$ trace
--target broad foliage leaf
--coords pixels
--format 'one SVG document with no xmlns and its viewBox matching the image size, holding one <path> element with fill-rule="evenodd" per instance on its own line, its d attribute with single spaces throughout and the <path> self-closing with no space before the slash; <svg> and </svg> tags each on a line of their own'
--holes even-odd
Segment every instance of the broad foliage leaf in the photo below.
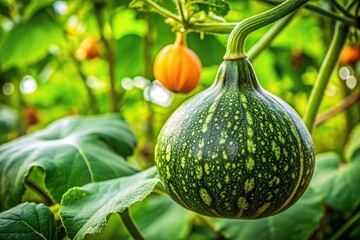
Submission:
<svg viewBox="0 0 360 240">
<path fill-rule="evenodd" d="M 15 26 L 5 37 L 0 47 L 0 60 L 2 69 L 6 70 L 12 67 L 24 67 L 34 63 L 42 59 L 48 54 L 50 46 L 54 44 L 59 44 L 63 39 L 62 31 L 50 17 L 44 11 L 40 11 L 27 22 L 21 23 Z"/>
<path fill-rule="evenodd" d="M 0 214 L 0 239 L 5 240 L 17 240 L 30 239 L 34 240 L 41 239 L 41 240 L 48 239 L 50 240 L 57 239 L 57 228 L 55 219 L 53 213 L 49 209 L 49 208 L 42 204 L 28 203 L 24 203 L 1 213 Z"/>
<path fill-rule="evenodd" d="M 357 124 L 352 130 L 347 144 L 345 148 L 345 157 L 347 160 L 351 159 L 353 155 L 360 151 L 360 124 Z"/>
<path fill-rule="evenodd" d="M 331 153 L 321 154 L 317 156 L 317 162 L 313 179 L 313 184 L 319 192 L 323 195 L 325 200 L 332 208 L 343 211 L 354 211 L 360 203 L 360 193 L 359 189 L 360 183 L 360 151 L 357 151 L 357 154 L 353 154 L 352 157 L 348 163 L 341 163 L 341 157 L 335 153 Z"/>
<path fill-rule="evenodd" d="M 116 50 L 117 67 L 116 65 L 117 71 L 117 78 L 121 79 L 125 77 L 134 77 L 141 74 L 144 67 L 144 53 L 142 40 L 140 36 L 133 34 L 135 35 L 127 35 L 123 37 L 116 41 L 116 46 L 117 52 Z"/>
<path fill-rule="evenodd" d="M 88 184 L 82 187 L 77 187 L 69 190 L 64 196 L 61 203 L 62 207 L 60 210 L 60 214 L 68 236 L 72 239 L 83 239 L 85 235 L 99 232 L 103 229 L 107 222 L 107 217 L 112 213 L 122 212 L 137 202 L 143 200 L 146 196 L 150 194 L 156 185 L 160 180 L 155 177 L 157 172 L 154 166 L 152 168 L 131 176 L 114 179 L 102 182 Z"/>
<path fill-rule="evenodd" d="M 18 120 L 18 116 L 17 115 L 16 110 L 6 105 L 1 105 L 0 103 L 0 137 L 2 133 L 7 133 L 12 129 L 14 128 Z"/>
<path fill-rule="evenodd" d="M 264 240 L 272 240 L 309 239 L 309 238 L 317 227 L 323 215 L 322 206 L 322 198 L 311 188 L 308 189 L 300 200 L 294 205 L 284 212 L 274 216 L 262 219 L 249 221 L 250 220 L 217 220 L 217 227 L 230 239 L 253 240 L 251 239 Z"/>
<path fill-rule="evenodd" d="M 123 159 L 132 154 L 135 147 L 136 141 L 134 136 L 129 127 L 119 115 L 106 115 L 104 116 L 82 117 L 71 117 L 60 120 L 52 124 L 46 129 L 32 135 L 29 135 L 0 146 L 0 209 L 7 209 L 21 202 L 22 196 L 25 190 L 24 182 L 32 168 L 39 167 L 45 171 L 44 183 L 45 187 L 54 201 L 60 202 L 62 195 L 70 188 L 76 186 L 81 186 L 91 182 L 101 181 L 118 177 L 130 175 L 138 171 Z"/>
<path fill-rule="evenodd" d="M 149 240 L 168 239 L 187 239 L 187 236 L 190 234 L 192 226 L 191 219 L 198 214 L 185 209 L 173 201 L 169 196 L 159 195 L 153 195 L 137 205 L 132 212 L 136 222 L 143 234 L 145 239 Z"/>
<path fill-rule="evenodd" d="M 230 8 L 227 2 L 223 0 L 201 0 L 203 1 L 195 0 L 187 0 L 188 4 L 193 8 L 195 8 L 195 12 L 203 11 L 208 14 L 211 13 L 213 13 L 219 16 L 225 16 L 229 12 Z"/>
</svg>

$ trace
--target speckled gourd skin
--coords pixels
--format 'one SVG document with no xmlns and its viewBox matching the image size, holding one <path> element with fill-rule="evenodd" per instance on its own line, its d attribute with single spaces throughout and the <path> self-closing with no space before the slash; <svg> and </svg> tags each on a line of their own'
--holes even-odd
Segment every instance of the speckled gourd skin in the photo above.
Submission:
<svg viewBox="0 0 360 240">
<path fill-rule="evenodd" d="M 314 152 L 311 137 L 298 114 L 285 102 L 262 89 L 259 84 L 250 62 L 246 59 L 239 60 L 225 60 L 220 67 L 215 82 L 211 87 L 188 100 L 175 111 L 163 127 L 158 137 L 155 159 L 161 179 L 170 196 L 178 203 L 184 207 L 204 215 L 216 217 L 250 219 L 255 219 L 273 215 L 286 209 L 297 201 L 306 189 L 312 177 L 314 166 Z"/>
</svg>

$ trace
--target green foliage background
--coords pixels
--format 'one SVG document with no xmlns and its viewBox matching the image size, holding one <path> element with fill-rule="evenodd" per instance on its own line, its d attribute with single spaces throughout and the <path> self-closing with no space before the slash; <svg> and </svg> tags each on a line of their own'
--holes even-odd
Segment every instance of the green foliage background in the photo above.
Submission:
<svg viewBox="0 0 360 240">
<path fill-rule="evenodd" d="M 258 239 L 326 239 L 332 237 L 350 219 L 359 215 L 360 191 L 360 162 L 359 99 L 349 108 L 318 126 L 313 133 L 317 162 L 314 178 L 308 191 L 295 207 L 275 217 L 256 221 L 236 221 L 204 218 L 179 207 L 166 196 L 151 192 L 159 186 L 153 166 L 153 151 L 156 137 L 167 118 L 178 106 L 192 95 L 203 90 L 212 84 L 225 51 L 228 34 L 205 34 L 191 31 L 187 38 L 189 47 L 199 55 L 204 67 L 200 85 L 192 92 L 186 95 L 171 94 L 171 103 L 167 106 L 161 106 L 145 96 L 154 84 L 152 72 L 153 61 L 160 49 L 174 41 L 175 35 L 172 28 L 161 15 L 151 12 L 144 12 L 128 7 L 130 0 L 97 1 L 64 1 L 68 9 L 62 15 L 55 6 L 59 0 L 33 1 L 0 0 L 0 142 L 1 204 L 0 222 L 5 221 L 9 207 L 17 207 L 13 212 L 29 211 L 26 221 L 33 221 L 33 214 L 48 217 L 51 213 L 45 205 L 19 204 L 25 201 L 43 202 L 50 207 L 58 223 L 64 223 L 69 238 L 110 239 L 128 239 L 129 235 L 118 214 L 111 214 L 131 207 L 135 220 L 147 239 Z M 272 43 L 253 63 L 260 82 L 265 89 L 287 101 L 302 117 L 315 80 L 333 34 L 334 19 L 302 9 Z M 322 102 L 319 115 L 334 107 L 345 98 L 359 92 L 359 86 L 349 89 L 338 74 L 339 66 L 334 71 Z M 230 10 L 224 19 L 229 22 L 237 22 L 266 10 L 271 6 L 263 1 L 227 1 Z M 97 38 L 100 56 L 92 59 L 78 59 L 75 53 L 83 40 L 90 36 Z M 106 196 L 103 201 L 113 204 L 108 210 L 99 206 L 101 214 L 85 211 L 83 216 L 73 205 L 95 206 L 102 196 Z M 98 171 L 92 178 L 83 176 L 86 166 L 77 166 L 76 156 L 83 153 L 89 157 L 89 165 Z M 30 93 L 19 91 L 25 78 L 30 76 L 37 84 L 36 90 Z M 247 41 L 248 50 L 267 32 L 271 25 L 252 34 Z M 347 231 L 345 236 L 349 239 L 358 239 L 360 235 L 360 222 L 356 221 Z M 133 84 L 142 80 L 146 85 L 125 89 L 122 84 L 126 78 Z M 358 29 L 353 28 L 347 44 L 358 44 Z M 349 67 L 356 78 L 360 78 L 360 61 Z M 327 10 L 333 10 L 329 1 L 320 0 L 313 3 Z M 80 230 L 73 221 L 80 214 L 80 220 L 91 225 Z M 0 239 L 20 239 L 18 235 L 7 235 L 0 226 Z M 199 9 L 221 15 L 225 13 L 217 9 L 209 9 L 200 2 Z M 128 202 L 127 190 L 142 193 L 133 201 Z M 45 239 L 55 239 L 52 222 L 49 230 L 44 232 Z M 158 1 L 163 6 L 175 11 L 173 1 Z M 48 199 L 35 191 L 31 184 L 45 193 Z M 9 179 L 16 176 L 7 189 L 7 174 Z M 69 129 L 61 125 L 68 121 L 72 122 Z M 123 182 L 130 184 L 129 190 L 121 187 Z M 64 237 L 64 229 L 60 228 L 58 238 Z M 9 162 L 13 162 L 20 170 L 9 167 Z M 63 118 L 64 123 L 60 121 L 46 128 L 50 123 Z M 120 195 L 108 195 L 111 188 Z M 17 225 L 19 221 L 13 218 L 18 231 L 24 230 Z M 9 95 L 5 91 L 9 86 L 14 88 Z M 51 164 L 54 159 L 60 162 L 58 167 Z M 93 223 L 88 220 L 94 216 L 99 219 Z M 136 181 L 123 177 L 131 174 Z M 69 150 L 70 137 L 74 148 Z M 112 100 L 112 94 L 116 95 L 116 101 Z M 82 202 L 75 202 L 83 196 Z M 120 207 L 119 202 L 126 204 Z M 94 235 L 85 234 L 99 232 Z"/>
</svg>

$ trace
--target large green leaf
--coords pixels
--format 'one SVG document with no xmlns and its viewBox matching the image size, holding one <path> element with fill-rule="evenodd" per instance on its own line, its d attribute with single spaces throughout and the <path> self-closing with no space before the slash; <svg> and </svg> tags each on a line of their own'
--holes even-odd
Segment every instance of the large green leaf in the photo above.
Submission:
<svg viewBox="0 0 360 240">
<path fill-rule="evenodd" d="M 231 239 L 252 240 L 252 239 L 263 240 L 288 240 L 309 239 L 309 238 L 317 227 L 323 214 L 322 205 L 322 198 L 311 188 L 308 189 L 300 200 L 293 206 L 284 212 L 272 217 L 256 220 L 217 220 L 217 226 L 225 235 Z"/>
<path fill-rule="evenodd" d="M 32 17 L 30 21 L 16 25 L 7 35 L 0 46 L 0 62 L 3 71 L 15 66 L 21 68 L 40 60 L 48 54 L 50 45 L 59 44 L 63 39 L 62 31 L 50 17 L 43 11 L 41 11 Z"/>
<path fill-rule="evenodd" d="M 1 213 L 0 214 L 0 239 L 5 240 L 17 240 L 30 239 L 35 240 L 39 239 L 42 240 L 46 239 L 50 240 L 57 239 L 57 228 L 55 219 L 53 213 L 49 209 L 49 208 L 42 204 L 24 203 Z"/>
<path fill-rule="evenodd" d="M 117 71 L 117 78 L 120 79 L 126 77 L 134 77 L 138 75 L 143 75 L 144 63 L 144 54 L 143 45 L 141 37 L 137 35 L 131 34 L 132 35 L 127 35 L 123 37 L 116 41 L 116 51 L 117 67 L 116 65 Z"/>
<path fill-rule="evenodd" d="M 191 220 L 197 214 L 185 209 L 173 201 L 169 196 L 161 195 L 153 195 L 140 204 L 134 207 L 133 215 L 145 239 L 149 240 L 170 239 L 185 239 L 190 233 L 192 226 Z"/>
<path fill-rule="evenodd" d="M 313 179 L 313 185 L 316 186 L 316 191 L 319 191 L 323 195 L 325 200 L 332 208 L 343 211 L 353 211 L 360 204 L 360 193 L 359 189 L 360 183 L 360 151 L 357 151 L 357 154 L 353 154 L 352 157 L 348 163 L 341 163 L 341 157 L 335 153 L 331 153 L 319 154 L 316 159 L 317 162 Z"/>
<path fill-rule="evenodd" d="M 25 189 L 24 182 L 29 173 L 32 168 L 37 167 L 43 169 L 45 173 L 44 182 L 46 188 L 51 197 L 57 202 L 60 202 L 62 195 L 70 188 L 76 186 L 81 186 L 91 182 L 101 181 L 114 178 L 133 174 L 139 171 L 123 160 L 124 158 L 132 154 L 136 143 L 135 138 L 129 127 L 119 115 L 106 115 L 104 116 L 82 117 L 71 117 L 60 120 L 52 124 L 46 129 L 32 135 L 26 136 L 8 143 L 0 146 L 0 206 L 2 210 L 14 206 L 20 202 Z"/>
<path fill-rule="evenodd" d="M 15 126 L 18 120 L 18 118 L 16 110 L 6 105 L 1 105 L 0 103 L 0 137 L 2 133 L 7 133 L 12 130 Z"/>
<path fill-rule="evenodd" d="M 187 38 L 188 46 L 197 53 L 202 62 L 203 66 L 219 65 L 222 61 L 225 50 L 226 50 L 224 45 L 220 43 L 220 42 L 215 36 L 211 35 L 205 35 L 204 39 L 201 39 L 200 35 L 197 33 L 190 33 Z"/>
<path fill-rule="evenodd" d="M 188 4 L 193 8 L 195 8 L 194 11 L 197 12 L 203 11 L 208 14 L 211 13 L 213 13 L 219 16 L 226 16 L 230 9 L 228 2 L 227 4 L 226 1 L 222 0 L 204 0 L 200 1 L 196 0 L 188 0 Z"/>
<path fill-rule="evenodd" d="M 357 124 L 352 130 L 347 144 L 345 148 L 345 157 L 347 160 L 352 158 L 351 157 L 358 151 L 360 151 L 360 124 Z"/>
<path fill-rule="evenodd" d="M 88 184 L 82 187 L 77 187 L 69 190 L 63 197 L 61 204 L 60 214 L 67 233 L 69 238 L 74 239 L 83 239 L 85 235 L 100 232 L 106 225 L 108 216 L 112 213 L 122 212 L 135 203 L 142 200 L 151 193 L 155 186 L 160 180 L 155 177 L 157 173 L 156 168 L 153 167 L 149 169 L 131 176 L 114 179 L 102 182 Z"/>
</svg>

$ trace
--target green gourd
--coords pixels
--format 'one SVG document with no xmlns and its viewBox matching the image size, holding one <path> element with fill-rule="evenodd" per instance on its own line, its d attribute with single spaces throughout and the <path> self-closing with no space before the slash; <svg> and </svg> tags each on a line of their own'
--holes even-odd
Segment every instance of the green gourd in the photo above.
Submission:
<svg viewBox="0 0 360 240">
<path fill-rule="evenodd" d="M 184 207 L 200 214 L 215 217 L 245 219 L 255 219 L 269 216 L 282 212 L 296 202 L 306 190 L 312 176 L 314 167 L 314 152 L 311 136 L 298 115 L 287 103 L 262 89 L 259 84 L 252 66 L 248 58 L 233 60 L 224 60 L 218 71 L 214 84 L 206 90 L 197 94 L 182 105 L 172 114 L 163 127 L 158 137 L 155 153 L 155 161 L 162 181 L 171 198 Z"/>
</svg>

